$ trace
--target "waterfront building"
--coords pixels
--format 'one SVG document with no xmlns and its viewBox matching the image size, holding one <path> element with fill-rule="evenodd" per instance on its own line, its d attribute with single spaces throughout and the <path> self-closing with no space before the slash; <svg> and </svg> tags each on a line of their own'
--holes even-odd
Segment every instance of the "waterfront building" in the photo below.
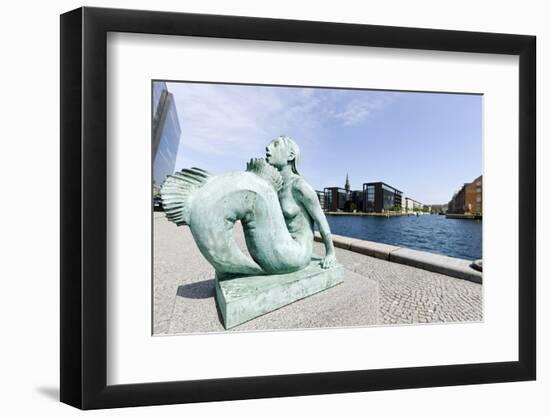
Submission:
<svg viewBox="0 0 550 417">
<path fill-rule="evenodd" d="M 421 203 L 409 197 L 405 197 L 404 199 L 403 210 L 407 212 L 414 211 L 418 211 L 423 209 L 424 205 Z"/>
<path fill-rule="evenodd" d="M 346 178 L 344 188 L 338 187 L 326 187 L 323 192 L 317 191 L 318 196 L 322 193 L 324 198 L 322 206 L 325 211 L 333 212 L 340 211 L 353 212 L 362 210 L 363 204 L 363 190 L 351 190 L 351 187 L 348 174 L 346 174 Z"/>
<path fill-rule="evenodd" d="M 316 193 L 322 210 L 325 210 L 325 192 L 323 191 L 316 190 Z"/>
<path fill-rule="evenodd" d="M 152 150 L 153 172 L 153 186 L 154 192 L 159 189 L 167 175 L 173 174 L 175 167 L 181 132 L 177 113 L 173 95 L 168 90 L 165 82 L 158 82 L 153 82 L 152 103 L 153 108 L 152 129 Z"/>
<path fill-rule="evenodd" d="M 347 173 L 346 175 L 346 179 L 344 188 L 346 192 L 346 201 L 349 201 L 351 196 L 350 188 L 351 188 L 349 180 L 349 177 Z"/>
<path fill-rule="evenodd" d="M 457 201 L 457 196 L 458 192 L 455 192 L 450 200 L 447 205 L 447 213 L 451 213 L 449 214 L 455 213 L 455 204 Z"/>
<path fill-rule="evenodd" d="M 462 186 L 459 190 L 454 193 L 452 198 L 449 204 L 449 209 L 448 213 L 453 214 L 465 214 L 465 186 Z"/>
<path fill-rule="evenodd" d="M 383 182 L 373 182 L 369 183 L 363 183 L 363 190 L 364 197 L 363 206 L 363 211 L 368 212 L 383 212 L 388 211 L 398 206 L 402 208 L 402 191 L 399 190 Z"/>
<path fill-rule="evenodd" d="M 344 188 L 338 187 L 328 187 L 324 189 L 324 207 L 325 211 L 335 212 L 344 210 L 346 206 L 347 198 L 347 192 Z"/>
<path fill-rule="evenodd" d="M 355 190 L 350 192 L 350 198 L 349 211 L 355 211 L 353 210 L 359 211 L 363 210 L 364 198 L 364 192 L 361 190 Z"/>
<path fill-rule="evenodd" d="M 365 212 L 382 212 L 392 210 L 402 206 L 402 192 L 391 186 L 383 182 L 363 183 L 363 190 L 351 190 L 351 187 L 348 174 L 346 177 L 344 188 L 338 187 L 327 187 L 322 191 L 316 191 L 319 199 L 323 202 L 322 206 L 324 211 L 331 212 L 343 211 L 350 212 L 362 211 Z M 411 208 L 413 203 L 420 204 L 411 199 Z"/>
<path fill-rule="evenodd" d="M 351 212 L 361 211 L 363 207 L 363 199 L 364 201 L 363 194 L 364 194 L 362 190 L 351 190 L 351 187 L 348 174 L 346 174 L 346 179 L 344 188 L 346 193 L 346 201 L 344 207 L 344 211 Z"/>
<path fill-rule="evenodd" d="M 478 214 L 482 214 L 483 209 L 482 208 L 483 204 L 482 199 L 483 192 L 482 187 L 482 177 L 480 174 L 466 189 L 466 206 L 470 212 Z"/>
<path fill-rule="evenodd" d="M 448 213 L 453 214 L 464 214 L 468 213 L 475 214 L 482 214 L 482 196 L 483 192 L 482 187 L 482 175 L 475 179 L 470 183 L 466 183 L 456 192 L 454 194 L 448 205 Z"/>
</svg>

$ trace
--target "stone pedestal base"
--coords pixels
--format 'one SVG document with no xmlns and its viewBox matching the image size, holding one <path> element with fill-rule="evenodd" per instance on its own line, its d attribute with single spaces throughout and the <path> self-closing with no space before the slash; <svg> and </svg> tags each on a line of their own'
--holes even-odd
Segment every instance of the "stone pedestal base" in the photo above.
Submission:
<svg viewBox="0 0 550 417">
<path fill-rule="evenodd" d="M 312 261 L 309 266 L 300 271 L 286 274 L 261 276 L 250 276 L 223 280 L 216 278 L 216 300 L 223 319 L 225 328 L 228 329 L 289 304 L 334 286 L 343 282 L 344 270 L 342 266 L 338 265 L 329 269 L 322 269 L 318 261 Z"/>
</svg>

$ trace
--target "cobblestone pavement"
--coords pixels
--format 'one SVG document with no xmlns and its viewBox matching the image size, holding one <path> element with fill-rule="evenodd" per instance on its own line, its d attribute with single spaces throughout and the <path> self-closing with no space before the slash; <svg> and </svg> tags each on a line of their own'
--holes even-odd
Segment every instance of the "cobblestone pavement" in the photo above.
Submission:
<svg viewBox="0 0 550 417">
<path fill-rule="evenodd" d="M 379 286 L 379 324 L 401 324 L 447 322 L 481 321 L 483 317 L 482 312 L 482 285 L 468 281 L 400 264 L 394 263 L 342 249 L 336 248 L 337 261 L 349 270 L 377 282 Z M 210 285 L 205 285 L 212 281 L 213 270 L 198 251 L 189 232 L 167 222 L 163 213 L 155 213 L 154 228 L 154 263 L 153 334 L 172 333 L 170 323 L 174 314 L 176 303 L 182 284 L 182 276 L 191 272 L 196 283 L 192 288 L 194 293 L 185 296 L 186 303 L 195 303 L 206 297 L 212 297 Z M 237 227 L 235 236 L 242 249 L 246 251 L 242 234 Z M 315 242 L 315 251 L 321 256 L 324 252 L 323 244 Z M 215 315 L 210 319 L 217 323 L 219 319 Z M 346 306 L 342 306 L 344 316 Z M 192 309 L 186 308 L 189 314 Z"/>
<path fill-rule="evenodd" d="M 452 277 L 386 261 L 341 249 L 336 249 L 338 261 L 348 269 L 365 276 L 379 283 L 380 299 L 379 298 L 381 324 L 429 323 L 444 322 L 482 321 L 482 285 L 468 281 Z"/>
</svg>

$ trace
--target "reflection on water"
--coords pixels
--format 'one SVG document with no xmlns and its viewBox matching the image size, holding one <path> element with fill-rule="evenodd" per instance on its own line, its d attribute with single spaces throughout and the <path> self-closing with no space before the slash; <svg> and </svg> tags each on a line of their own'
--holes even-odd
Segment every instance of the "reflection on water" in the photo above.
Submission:
<svg viewBox="0 0 550 417">
<path fill-rule="evenodd" d="M 387 218 L 383 217 L 343 215 L 326 215 L 332 233 L 345 236 L 405 247 L 471 260 L 482 258 L 482 222 L 478 220 L 447 219 L 440 215 L 402 216 Z"/>
</svg>

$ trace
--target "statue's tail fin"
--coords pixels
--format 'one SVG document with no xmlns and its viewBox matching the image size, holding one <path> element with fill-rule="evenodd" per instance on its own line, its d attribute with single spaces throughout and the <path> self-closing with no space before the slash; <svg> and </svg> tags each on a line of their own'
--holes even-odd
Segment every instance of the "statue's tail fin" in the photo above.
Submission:
<svg viewBox="0 0 550 417">
<path fill-rule="evenodd" d="M 160 192 L 164 210 L 168 219 L 173 222 L 178 226 L 188 224 L 190 209 L 192 195 L 196 189 L 201 187 L 210 177 L 210 173 L 198 168 L 194 167 L 189 169 L 184 169 L 174 174 L 167 177 L 162 186 Z"/>
</svg>

